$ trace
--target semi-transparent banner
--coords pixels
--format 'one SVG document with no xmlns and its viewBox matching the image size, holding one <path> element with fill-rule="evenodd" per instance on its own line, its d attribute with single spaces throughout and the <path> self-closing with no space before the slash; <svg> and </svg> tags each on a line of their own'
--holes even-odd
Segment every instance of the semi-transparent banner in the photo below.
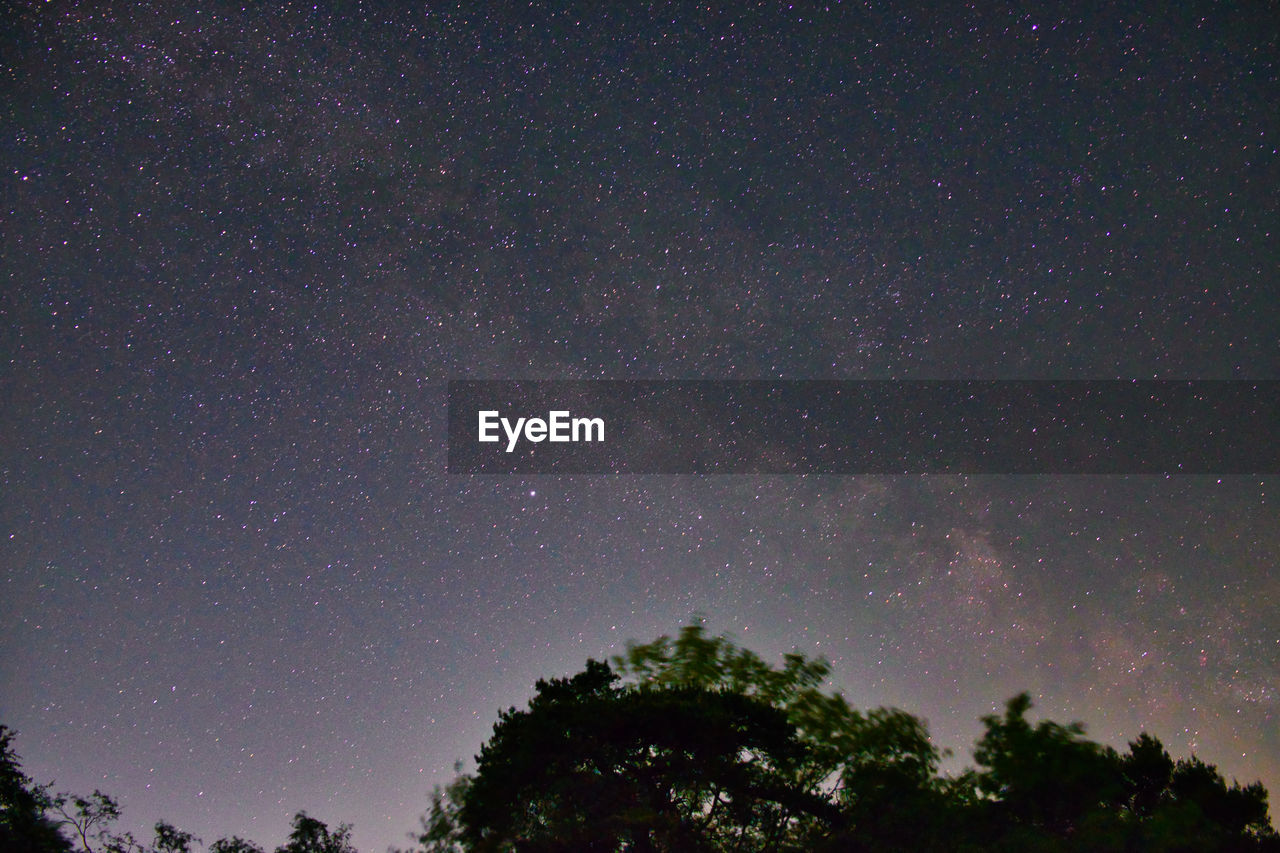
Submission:
<svg viewBox="0 0 1280 853">
<path fill-rule="evenodd" d="M 677 474 L 1272 474 L 1280 472 L 1280 381 L 454 381 L 449 383 L 448 473 Z"/>
</svg>

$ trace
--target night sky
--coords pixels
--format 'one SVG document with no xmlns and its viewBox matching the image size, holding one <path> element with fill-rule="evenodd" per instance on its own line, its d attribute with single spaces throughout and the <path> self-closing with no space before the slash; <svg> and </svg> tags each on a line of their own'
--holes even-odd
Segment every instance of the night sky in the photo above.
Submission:
<svg viewBox="0 0 1280 853">
<path fill-rule="evenodd" d="M 501 709 L 527 700 L 534 682 L 677 629 L 694 615 L 769 658 L 795 649 L 833 661 L 833 683 L 858 707 L 892 704 L 926 717 L 936 741 L 967 761 L 982 716 L 1026 688 L 1042 713 L 1118 746 L 1148 728 L 1178 757 L 1191 752 L 1280 796 L 1280 500 L 1275 477 L 446 476 L 448 379 L 1280 378 L 1280 18 L 1273 3 L 1135 3 L 1066 14 L 1037 3 L 928 11 L 908 6 L 729 4 L 731 14 L 664 4 L 533 5 L 505 14 L 374 4 L 79 3 L 21 3 L 0 25 L 3 292 L 0 298 L 0 711 L 29 774 L 62 790 L 117 796 L 135 833 L 163 818 L 209 841 L 235 833 L 274 848 L 295 811 L 355 824 L 354 841 L 367 853 L 405 842 L 432 789 L 477 752 Z"/>
</svg>

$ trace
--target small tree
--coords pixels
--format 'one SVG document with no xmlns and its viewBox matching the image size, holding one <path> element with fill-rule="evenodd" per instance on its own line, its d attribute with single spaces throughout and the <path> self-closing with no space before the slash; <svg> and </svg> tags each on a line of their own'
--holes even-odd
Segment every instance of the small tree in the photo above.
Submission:
<svg viewBox="0 0 1280 853">
<path fill-rule="evenodd" d="M 292 824 L 293 829 L 286 844 L 278 848 L 276 853 L 357 853 L 350 842 L 351 825 L 341 824 L 334 830 L 330 830 L 324 822 L 307 815 L 304 810 L 295 815 Z"/>
<path fill-rule="evenodd" d="M 264 853 L 263 849 L 255 843 L 236 836 L 228 838 L 221 838 L 213 842 L 209 848 L 209 853 Z"/>
<path fill-rule="evenodd" d="M 117 835 L 110 833 L 110 827 L 120 816 L 120 807 L 115 799 L 96 789 L 90 796 L 86 797 L 64 793 L 57 794 L 52 800 L 52 807 L 61 817 L 60 824 L 70 827 L 86 853 L 112 853 L 129 850 L 138 846 L 130 834 Z"/>
<path fill-rule="evenodd" d="M 193 834 L 183 831 L 164 821 L 160 821 L 154 826 L 155 838 L 152 849 L 157 853 L 191 853 L 191 842 L 200 843 L 200 839 L 196 838 Z"/>
</svg>

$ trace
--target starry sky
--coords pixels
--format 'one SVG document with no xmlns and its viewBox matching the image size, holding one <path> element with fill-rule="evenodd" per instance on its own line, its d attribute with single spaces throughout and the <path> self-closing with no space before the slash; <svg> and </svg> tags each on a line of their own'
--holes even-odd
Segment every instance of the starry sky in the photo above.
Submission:
<svg viewBox="0 0 1280 853">
<path fill-rule="evenodd" d="M 1280 29 L 1274 4 L 726 4 L 724 13 L 681 4 L 535 4 L 485 13 L 461 4 L 22 3 L 0 21 L 0 216 L 0 713 L 30 774 L 63 790 L 110 792 L 137 833 L 163 818 L 209 841 L 235 833 L 274 848 L 295 811 L 353 824 L 357 846 L 378 853 L 416 827 L 431 788 L 479 750 L 501 708 L 525 702 L 536 678 L 563 674 L 705 615 L 708 626 L 770 657 L 795 649 L 833 661 L 833 682 L 856 706 L 895 705 L 926 717 L 936 741 L 967 759 L 981 716 L 1025 688 L 1046 717 L 1085 721 L 1093 738 L 1120 745 L 1144 729 L 1280 796 L 1280 512 L 1274 476 L 451 476 L 445 474 L 449 379 L 1280 379 L 1277 230 L 1280 226 Z"/>
</svg>

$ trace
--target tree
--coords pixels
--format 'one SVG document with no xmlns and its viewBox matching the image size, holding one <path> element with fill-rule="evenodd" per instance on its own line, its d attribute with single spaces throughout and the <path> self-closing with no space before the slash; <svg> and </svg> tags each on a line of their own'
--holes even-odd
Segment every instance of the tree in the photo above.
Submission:
<svg viewBox="0 0 1280 853">
<path fill-rule="evenodd" d="M 119 803 L 106 794 L 96 789 L 90 796 L 86 797 L 64 793 L 57 794 L 51 801 L 52 807 L 61 817 L 58 823 L 70 827 L 86 853 L 113 853 L 129 850 L 137 846 L 131 835 L 113 835 L 109 828 L 120 815 Z"/>
<path fill-rule="evenodd" d="M 794 782 L 803 750 L 783 712 L 762 701 L 732 692 L 685 686 L 658 689 L 622 689 L 607 664 L 590 660 L 585 671 L 571 678 L 540 682 L 527 711 L 505 711 L 478 757 L 477 773 L 465 793 L 460 815 L 464 840 L 480 850 L 543 849 L 707 850 L 734 839 L 741 849 L 778 849 L 799 822 L 837 820 L 840 812 L 826 799 L 811 795 Z"/>
<path fill-rule="evenodd" d="M 292 823 L 293 828 L 287 843 L 277 849 L 276 853 L 357 853 L 350 842 L 351 825 L 341 824 L 333 831 L 323 822 L 308 815 L 303 811 L 296 814 Z"/>
<path fill-rule="evenodd" d="M 1175 764 L 1159 740 L 1143 731 L 1137 739 L 1129 744 L 1129 752 L 1121 758 L 1119 765 L 1120 775 L 1125 793 L 1124 806 L 1134 815 L 1140 818 L 1148 818 L 1162 805 L 1168 801 Z"/>
<path fill-rule="evenodd" d="M 236 836 L 228 838 L 221 838 L 213 842 L 209 848 L 209 853 L 264 853 L 263 849 L 255 843 Z"/>
<path fill-rule="evenodd" d="M 443 787 L 437 785 L 432 792 L 429 812 L 420 818 L 421 828 L 419 833 L 410 835 L 421 847 L 422 853 L 462 853 L 466 850 L 460 818 L 461 809 L 472 780 L 470 776 L 461 773 L 462 765 L 459 761 L 454 767 L 457 776 L 449 785 Z M 396 853 L 411 853 L 411 851 L 396 851 Z"/>
<path fill-rule="evenodd" d="M 1083 725 L 1075 723 L 1065 726 L 1046 720 L 1032 725 L 1024 718 L 1032 704 L 1026 693 L 1009 700 L 1004 715 L 983 717 L 987 730 L 976 746 L 975 759 L 982 768 L 975 779 L 989 812 L 980 822 L 978 836 L 990 847 L 1004 849 L 1191 851 L 1280 850 L 1280 841 L 1267 818 L 1267 793 L 1261 784 L 1227 786 L 1217 769 L 1194 757 L 1174 762 L 1158 739 L 1143 732 L 1124 755 L 1085 739 Z"/>
<path fill-rule="evenodd" d="M 1032 726 L 1024 717 L 1033 704 L 1025 692 L 1007 701 L 1004 716 L 988 715 L 982 719 L 987 729 L 977 745 L 974 758 L 983 769 L 977 778 L 980 790 L 995 801 L 999 817 L 1014 824 L 1028 825 L 1057 836 L 1073 833 L 1087 813 L 1117 800 L 1121 786 L 1116 753 L 1085 738 L 1082 724 L 1063 725 L 1047 720 Z"/>
<path fill-rule="evenodd" d="M 1131 745 L 1130 753 L 1121 762 L 1127 785 L 1127 796 L 1130 809 L 1143 818 L 1135 835 L 1148 849 L 1222 851 L 1257 849 L 1280 850 L 1280 841 L 1268 820 L 1268 793 L 1259 782 L 1244 787 L 1234 782 L 1229 788 L 1217 769 L 1195 757 L 1174 762 L 1156 739 L 1145 735 Z"/>
<path fill-rule="evenodd" d="M 58 825 L 45 814 L 50 800 L 44 788 L 36 784 L 22 771 L 20 760 L 12 745 L 16 732 L 4 725 L 0 725 L 0 849 L 17 853 L 66 853 L 72 846 L 59 832 Z"/>
<path fill-rule="evenodd" d="M 191 842 L 199 843 L 200 840 L 190 833 L 183 831 L 164 821 L 160 821 L 154 826 L 155 838 L 152 849 L 157 853 L 191 853 Z"/>
<path fill-rule="evenodd" d="M 527 710 L 503 712 L 468 781 L 453 823 L 445 800 L 436 799 L 430 815 L 438 838 L 455 845 L 430 848 L 425 834 L 419 840 L 427 850 L 509 849 L 762 850 L 811 849 L 844 837 L 902 839 L 921 822 L 911 811 L 945 791 L 935 774 L 940 755 L 921 720 L 894 708 L 858 713 L 840 695 L 819 689 L 830 671 L 827 662 L 792 653 L 777 668 L 723 637 L 709 637 L 699 623 L 645 645 L 632 644 L 611 666 L 595 660 L 574 677 L 539 682 Z"/>
<path fill-rule="evenodd" d="M 893 708 L 855 711 L 840 694 L 822 689 L 830 670 L 827 662 L 789 654 L 775 667 L 696 624 L 645 645 L 632 644 L 612 665 L 592 660 L 575 676 L 539 681 L 527 708 L 502 711 L 472 775 L 461 775 L 446 789 L 437 788 L 417 841 L 423 852 L 596 850 L 679 851 L 980 851 L 1279 850 L 1280 843 L 1267 818 L 1267 795 L 1261 784 L 1228 786 L 1216 769 L 1194 758 L 1174 762 L 1157 739 L 1143 733 L 1124 756 L 1085 737 L 1083 725 L 1027 720 L 1032 704 L 1026 693 L 1010 699 L 1003 714 L 984 717 L 985 732 L 974 748 L 977 767 L 945 778 L 923 720 Z"/>
<path fill-rule="evenodd" d="M 902 847 L 919 832 L 923 804 L 935 801 L 945 788 L 936 771 L 943 753 L 932 744 L 924 721 L 896 708 L 877 708 L 864 713 L 852 708 L 840 693 L 821 690 L 831 671 L 826 659 L 811 659 L 799 653 L 784 654 L 782 667 L 773 667 L 751 651 L 737 646 L 725 636 L 710 637 L 700 622 L 683 627 L 674 640 L 665 636 L 647 644 L 629 644 L 625 654 L 614 659 L 615 666 L 636 685 L 654 687 L 685 685 L 732 692 L 757 699 L 783 712 L 801 746 L 802 759 L 792 770 L 792 782 L 808 796 L 829 798 L 841 807 L 841 820 L 827 823 L 835 837 Z"/>
</svg>

